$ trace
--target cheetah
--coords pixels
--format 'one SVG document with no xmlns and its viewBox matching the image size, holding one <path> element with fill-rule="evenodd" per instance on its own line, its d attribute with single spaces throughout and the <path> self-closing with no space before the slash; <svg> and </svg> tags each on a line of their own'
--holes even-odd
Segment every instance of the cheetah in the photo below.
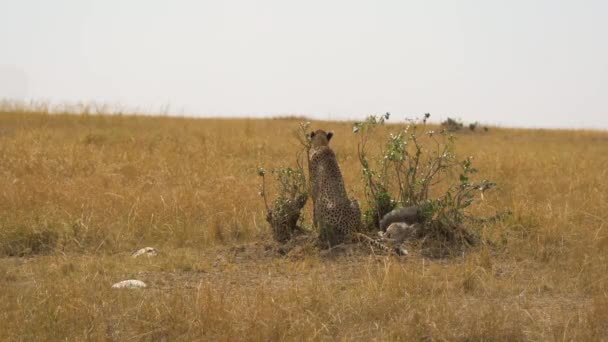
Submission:
<svg viewBox="0 0 608 342">
<path fill-rule="evenodd" d="M 398 222 L 403 222 L 408 224 L 423 223 L 425 219 L 421 210 L 419 206 L 411 206 L 409 207 L 395 209 L 388 213 L 383 216 L 379 223 L 380 229 L 384 232 L 386 232 L 388 227 L 393 223 Z"/>
<path fill-rule="evenodd" d="M 379 231 L 379 239 L 375 239 L 363 234 L 357 234 L 358 237 L 368 241 L 373 246 L 388 252 L 393 252 L 398 255 L 404 256 L 409 254 L 405 247 L 405 243 L 417 237 L 421 228 L 421 224 L 418 223 L 410 224 L 403 222 L 394 222 L 389 225 L 385 232 Z"/>
<path fill-rule="evenodd" d="M 345 237 L 360 227 L 361 221 L 359 205 L 355 199 L 349 199 L 344 184 L 343 178 L 334 152 L 328 145 L 334 133 L 317 130 L 310 134 L 311 147 L 309 157 L 309 174 L 313 204 L 313 225 L 320 228 L 320 240 L 333 245 L 343 242 Z"/>
</svg>

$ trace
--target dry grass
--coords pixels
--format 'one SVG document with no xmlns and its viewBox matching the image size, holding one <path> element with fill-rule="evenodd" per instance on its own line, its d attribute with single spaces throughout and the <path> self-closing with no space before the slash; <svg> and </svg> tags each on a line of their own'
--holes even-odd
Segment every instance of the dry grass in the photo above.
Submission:
<svg viewBox="0 0 608 342">
<path fill-rule="evenodd" d="M 342 255 L 323 255 L 302 249 L 299 254 L 283 257 L 274 252 L 258 191 L 257 166 L 291 165 L 299 146 L 290 133 L 298 124 L 293 120 L 203 120 L 155 117 L 71 115 L 15 112 L 0 115 L 0 340 L 286 340 L 608 340 L 608 134 L 600 132 L 491 129 L 489 133 L 461 135 L 457 144 L 459 156 L 474 155 L 477 168 L 499 185 L 476 210 L 483 215 L 508 207 L 516 213 L 510 220 L 486 226 L 483 233 L 488 242 L 457 258 L 429 261 L 416 252 L 406 259 L 371 255 L 357 248 Z M 318 122 L 312 126 L 335 130 L 334 145 L 349 189 L 362 201 L 363 186 L 356 155 L 356 139 L 348 123 Z M 112 282 L 135 277 L 150 284 L 146 290 L 110 290 Z M 159 248 L 163 254 L 154 258 L 129 258 L 129 251 L 149 245 Z"/>
</svg>

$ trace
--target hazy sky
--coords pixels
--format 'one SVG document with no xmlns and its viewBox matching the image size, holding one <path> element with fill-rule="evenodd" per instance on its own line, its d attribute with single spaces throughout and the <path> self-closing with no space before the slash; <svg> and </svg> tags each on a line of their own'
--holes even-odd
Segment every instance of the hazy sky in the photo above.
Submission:
<svg viewBox="0 0 608 342">
<path fill-rule="evenodd" d="M 57 102 L 93 101 L 157 111 L 169 103 L 171 112 L 179 114 L 226 116 L 302 114 L 321 119 L 360 118 L 370 113 L 391 112 L 398 118 L 430 112 L 436 120 L 453 116 L 472 121 L 513 126 L 608 128 L 608 1 L 543 0 L 505 1 L 310 0 L 306 1 L 268 0 L 164 1 L 107 0 L 0 0 L 0 96 L 21 99 L 44 99 Z"/>
</svg>

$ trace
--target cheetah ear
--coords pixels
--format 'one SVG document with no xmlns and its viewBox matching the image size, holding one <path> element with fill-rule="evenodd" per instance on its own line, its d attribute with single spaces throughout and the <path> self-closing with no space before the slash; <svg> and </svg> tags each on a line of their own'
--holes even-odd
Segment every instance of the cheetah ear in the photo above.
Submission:
<svg viewBox="0 0 608 342">
<path fill-rule="evenodd" d="M 314 131 L 310 133 L 309 136 L 311 139 L 315 136 L 315 132 Z"/>
<path fill-rule="evenodd" d="M 334 133 L 331 131 L 327 133 L 327 141 L 329 142 L 333 136 Z"/>
</svg>

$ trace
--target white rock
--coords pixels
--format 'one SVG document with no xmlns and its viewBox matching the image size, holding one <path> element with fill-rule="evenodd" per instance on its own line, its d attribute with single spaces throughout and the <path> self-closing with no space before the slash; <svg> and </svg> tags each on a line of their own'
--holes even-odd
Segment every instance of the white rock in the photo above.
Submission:
<svg viewBox="0 0 608 342">
<path fill-rule="evenodd" d="M 142 255 L 145 255 L 149 257 L 158 255 L 158 251 L 155 248 L 151 247 L 147 247 L 140 249 L 132 254 L 133 259 Z"/>
<path fill-rule="evenodd" d="M 117 289 L 124 288 L 146 288 L 147 286 L 143 281 L 131 279 L 130 280 L 126 280 L 116 283 L 111 287 Z"/>
</svg>

